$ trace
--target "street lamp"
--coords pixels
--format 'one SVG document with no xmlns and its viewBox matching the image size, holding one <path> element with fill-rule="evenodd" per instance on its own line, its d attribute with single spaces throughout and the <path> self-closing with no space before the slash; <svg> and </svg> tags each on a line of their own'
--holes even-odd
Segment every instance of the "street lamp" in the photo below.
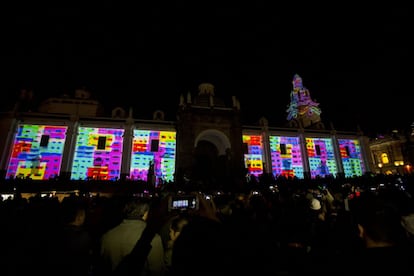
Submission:
<svg viewBox="0 0 414 276">
<path fill-rule="evenodd" d="M 404 161 L 396 161 L 395 160 L 394 165 L 398 167 L 399 166 L 403 166 L 404 165 Z"/>
<path fill-rule="evenodd" d="M 382 174 L 382 170 L 383 164 L 382 163 L 378 163 L 378 166 L 380 170 L 380 174 Z"/>
<path fill-rule="evenodd" d="M 406 171 L 405 169 L 406 173 L 411 174 L 411 172 L 412 166 L 410 164 L 406 164 L 405 167 Z"/>
<path fill-rule="evenodd" d="M 402 174 L 400 167 L 404 165 L 404 161 L 395 161 L 394 164 L 396 167 L 397 172 L 398 174 Z"/>
</svg>

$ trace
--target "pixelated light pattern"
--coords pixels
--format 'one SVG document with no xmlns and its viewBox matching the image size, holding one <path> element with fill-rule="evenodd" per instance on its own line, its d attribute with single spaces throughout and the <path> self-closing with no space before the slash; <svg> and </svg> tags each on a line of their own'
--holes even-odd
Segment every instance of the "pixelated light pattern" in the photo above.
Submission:
<svg viewBox="0 0 414 276">
<path fill-rule="evenodd" d="M 17 128 L 17 133 L 14 139 L 11 156 L 8 165 L 6 173 L 6 178 L 29 178 L 35 180 L 47 180 L 59 176 L 61 167 L 66 136 L 67 127 L 63 126 L 24 124 L 20 124 Z"/>
<path fill-rule="evenodd" d="M 79 127 L 74 156 L 71 176 L 71 180 L 118 180 L 120 176 L 121 165 L 122 161 L 123 143 L 123 139 L 124 129 L 118 129 L 98 127 Z M 103 141 L 101 145 L 99 145 L 101 139 Z"/>
<path fill-rule="evenodd" d="M 290 178 L 294 177 L 304 179 L 304 171 L 300 146 L 300 141 L 299 137 L 279 136 L 274 136 L 270 135 L 269 138 L 270 150 L 271 156 L 272 174 L 276 177 L 282 176 Z"/>
<path fill-rule="evenodd" d="M 317 106 L 320 104 L 312 100 L 309 91 L 303 84 L 302 78 L 296 73 L 293 78 L 292 85 L 293 83 L 293 89 L 290 94 L 290 103 L 287 110 L 288 115 L 287 116 L 287 120 L 295 119 L 301 116 L 306 116 L 310 118 L 315 122 L 320 120 L 321 109 Z"/>
<path fill-rule="evenodd" d="M 342 161 L 345 177 L 362 176 L 365 172 L 365 167 L 363 161 L 360 143 L 357 139 L 338 139 L 339 149 Z"/>
<path fill-rule="evenodd" d="M 337 166 L 334 153 L 334 148 L 333 143 L 331 138 L 311 138 L 307 137 L 309 138 L 305 138 L 306 142 L 306 148 L 308 155 L 309 166 L 310 170 L 311 178 L 331 176 L 337 176 Z"/>
<path fill-rule="evenodd" d="M 131 179 L 148 181 L 148 172 L 152 161 L 153 162 L 155 178 L 155 186 L 162 182 L 174 180 L 176 152 L 176 131 L 139 130 L 135 129 L 133 140 L 131 161 L 130 174 Z"/>
<path fill-rule="evenodd" d="M 263 174 L 263 147 L 262 136 L 258 135 L 243 135 L 243 142 L 247 147 L 247 153 L 244 154 L 244 161 L 245 167 L 250 175 L 258 176 Z"/>
</svg>

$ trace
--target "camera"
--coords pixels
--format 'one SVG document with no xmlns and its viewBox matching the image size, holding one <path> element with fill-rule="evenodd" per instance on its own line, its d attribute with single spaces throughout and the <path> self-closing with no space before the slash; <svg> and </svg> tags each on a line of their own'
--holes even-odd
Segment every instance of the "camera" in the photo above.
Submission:
<svg viewBox="0 0 414 276">
<path fill-rule="evenodd" d="M 190 210 L 198 210 L 199 206 L 199 204 L 198 199 L 196 195 L 174 195 L 169 198 L 168 207 L 168 211 L 177 210 L 181 211 Z"/>
</svg>

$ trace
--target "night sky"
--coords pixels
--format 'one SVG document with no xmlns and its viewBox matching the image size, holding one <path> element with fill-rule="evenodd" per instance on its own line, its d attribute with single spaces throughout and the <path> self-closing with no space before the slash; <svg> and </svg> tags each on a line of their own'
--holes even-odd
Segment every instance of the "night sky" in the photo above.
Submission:
<svg viewBox="0 0 414 276">
<path fill-rule="evenodd" d="M 409 4 L 397 7 L 390 3 L 371 6 L 354 6 L 346 2 L 332 6 L 304 6 L 299 3 L 255 1 L 234 6 L 216 5 L 209 1 L 199 1 L 195 4 L 166 4 L 159 6 L 139 2 L 130 3 L 126 6 L 110 1 L 71 1 L 71 9 L 64 1 L 51 6 L 22 2 L 3 10 L 1 33 L 3 95 L 7 95 L 7 101 L 12 101 L 22 88 L 32 89 L 37 99 L 66 94 L 73 95 L 75 89 L 84 87 L 110 111 L 114 106 L 133 107 L 135 118 L 150 118 L 154 110 L 164 110 L 167 119 L 175 120 L 180 95 L 189 91 L 196 96 L 198 84 L 208 81 L 216 86 L 215 95 L 231 105 L 231 95 L 239 98 L 245 124 L 254 124 L 264 115 L 272 126 L 283 126 L 286 122 L 286 111 L 292 86 L 293 74 L 299 74 L 303 79 L 303 83 L 322 110 L 321 118 L 327 127 L 331 121 L 336 129 L 355 131 L 358 124 L 367 135 L 408 127 L 413 120 L 412 109 L 413 99 L 411 62 L 413 49 L 411 19 Z"/>
</svg>

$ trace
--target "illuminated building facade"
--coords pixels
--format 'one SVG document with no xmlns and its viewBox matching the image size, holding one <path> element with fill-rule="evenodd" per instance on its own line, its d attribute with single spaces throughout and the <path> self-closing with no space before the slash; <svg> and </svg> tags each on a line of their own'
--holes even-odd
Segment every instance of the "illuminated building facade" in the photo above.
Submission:
<svg viewBox="0 0 414 276">
<path fill-rule="evenodd" d="M 277 177 L 313 178 L 331 176 L 360 176 L 371 171 L 372 163 L 368 153 L 367 138 L 360 133 L 326 130 L 320 119 L 321 110 L 311 98 L 300 77 L 295 74 L 288 113 L 288 125 L 282 128 L 270 126 L 265 118 L 261 118 L 259 124 L 254 126 L 243 125 L 240 119 L 240 103 L 234 95 L 231 106 L 226 106 L 222 100 L 215 96 L 214 86 L 209 83 L 200 83 L 198 93 L 195 97 L 190 92 L 185 96 L 181 95 L 176 121 L 165 121 L 162 112 L 156 111 L 152 120 L 133 119 L 132 108 L 128 114 L 121 108 L 114 109 L 111 117 L 98 117 L 99 103 L 96 103 L 95 114 L 79 106 L 84 100 L 90 105 L 96 102 L 88 100 L 89 94 L 78 92 L 78 98 L 71 100 L 65 96 L 65 114 L 56 114 L 54 107 L 50 110 L 50 100 L 39 108 L 42 112 L 15 111 L 4 114 L 1 121 L 2 133 L 0 140 L 3 151 L 0 163 L 4 178 L 29 178 L 35 180 L 46 180 L 57 176 L 72 180 L 103 180 L 114 181 L 122 179 L 151 181 L 154 185 L 161 185 L 166 182 L 191 180 L 213 186 L 219 181 L 236 182 L 248 175 L 258 177 L 263 174 L 270 174 Z"/>
<path fill-rule="evenodd" d="M 390 134 L 380 135 L 370 140 L 369 144 L 371 156 L 374 163 L 374 172 L 388 175 L 393 174 L 413 174 L 414 150 L 414 123 L 409 130 L 393 130 Z"/>
</svg>

